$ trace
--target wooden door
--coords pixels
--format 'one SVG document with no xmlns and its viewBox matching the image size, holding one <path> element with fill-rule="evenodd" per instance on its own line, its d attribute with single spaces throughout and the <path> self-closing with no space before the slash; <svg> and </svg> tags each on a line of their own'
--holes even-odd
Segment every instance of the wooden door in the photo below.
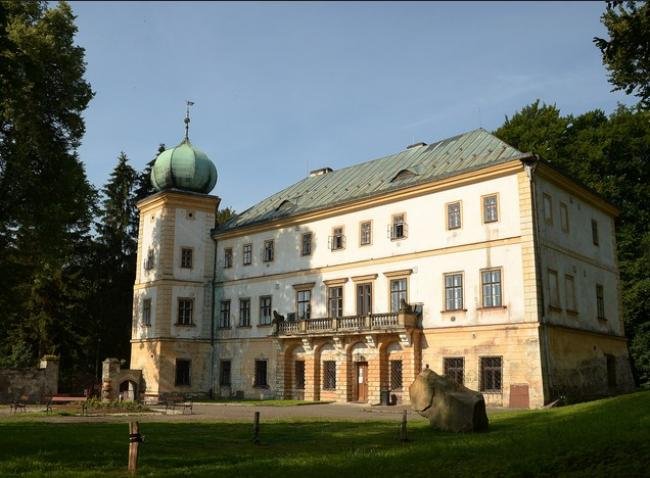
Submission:
<svg viewBox="0 0 650 478">
<path fill-rule="evenodd" d="M 367 402 L 368 398 L 368 366 L 367 362 L 356 362 L 356 389 L 357 393 L 356 400 L 359 402 Z"/>
</svg>

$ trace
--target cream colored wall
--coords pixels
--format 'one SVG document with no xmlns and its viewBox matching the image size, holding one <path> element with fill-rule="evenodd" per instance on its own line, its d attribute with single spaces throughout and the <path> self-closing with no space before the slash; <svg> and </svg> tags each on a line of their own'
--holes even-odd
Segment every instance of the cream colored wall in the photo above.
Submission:
<svg viewBox="0 0 650 478">
<path fill-rule="evenodd" d="M 258 399 L 271 398 L 275 397 L 276 383 L 277 352 L 272 340 L 254 340 L 218 340 L 215 345 L 216 354 L 215 367 L 215 389 L 220 396 L 228 397 L 238 391 L 243 391 L 246 398 L 253 398 Z M 267 374 L 268 388 L 254 388 L 255 370 L 255 360 L 267 360 Z M 231 360 L 231 377 L 232 381 L 230 387 L 219 387 L 220 360 Z"/>
<path fill-rule="evenodd" d="M 613 217 L 543 177 L 537 176 L 535 180 L 539 230 L 540 260 L 544 297 L 544 313 L 547 320 L 555 324 L 612 334 L 623 335 L 623 328 L 620 315 L 618 266 L 617 267 Z M 567 311 L 567 297 L 565 283 L 567 274 L 574 276 L 575 280 L 577 315 Z M 560 303 L 559 309 L 551 308 L 550 300 L 549 269 L 558 272 Z M 597 319 L 596 302 L 596 284 L 604 285 L 604 301 L 606 321 Z M 569 232 L 562 231 L 560 220 L 560 202 L 566 203 L 569 214 Z M 543 199 L 545 193 L 551 197 L 552 205 L 552 222 L 545 220 Z M 599 245 L 593 245 L 591 219 L 598 221 Z"/>
</svg>

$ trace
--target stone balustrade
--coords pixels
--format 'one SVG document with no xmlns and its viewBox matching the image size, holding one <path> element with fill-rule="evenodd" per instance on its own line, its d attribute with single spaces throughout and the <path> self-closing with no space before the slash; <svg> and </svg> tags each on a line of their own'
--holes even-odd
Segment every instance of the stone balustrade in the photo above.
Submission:
<svg viewBox="0 0 650 478">
<path fill-rule="evenodd" d="M 358 315 L 352 316 L 317 318 L 295 321 L 286 321 L 278 322 L 276 326 L 277 335 L 282 336 L 309 335 L 314 335 L 338 333 L 356 333 L 374 331 L 391 331 L 400 330 L 417 327 L 417 318 L 416 314 L 405 312 L 396 312 L 392 313 L 386 313 L 372 314 L 364 316 Z"/>
</svg>

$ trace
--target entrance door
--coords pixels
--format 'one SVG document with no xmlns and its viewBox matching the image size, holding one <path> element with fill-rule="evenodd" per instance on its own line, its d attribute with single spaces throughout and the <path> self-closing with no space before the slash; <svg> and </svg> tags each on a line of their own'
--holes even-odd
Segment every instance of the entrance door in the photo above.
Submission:
<svg viewBox="0 0 650 478">
<path fill-rule="evenodd" d="M 367 402 L 368 398 L 368 366 L 367 362 L 356 362 L 356 389 L 357 393 L 356 400 L 359 402 Z"/>
</svg>

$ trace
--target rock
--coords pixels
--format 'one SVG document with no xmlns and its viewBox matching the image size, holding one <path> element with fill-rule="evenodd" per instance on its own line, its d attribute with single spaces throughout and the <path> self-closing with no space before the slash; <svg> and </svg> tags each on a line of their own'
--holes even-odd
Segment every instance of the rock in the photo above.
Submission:
<svg viewBox="0 0 650 478">
<path fill-rule="evenodd" d="M 419 374 L 409 388 L 411 407 L 422 416 L 429 419 L 431 426 L 444 431 L 461 432 L 483 431 L 488 429 L 488 421 L 484 399 L 481 393 L 469 389 L 456 383 L 453 379 L 439 375 L 427 368 Z"/>
</svg>

